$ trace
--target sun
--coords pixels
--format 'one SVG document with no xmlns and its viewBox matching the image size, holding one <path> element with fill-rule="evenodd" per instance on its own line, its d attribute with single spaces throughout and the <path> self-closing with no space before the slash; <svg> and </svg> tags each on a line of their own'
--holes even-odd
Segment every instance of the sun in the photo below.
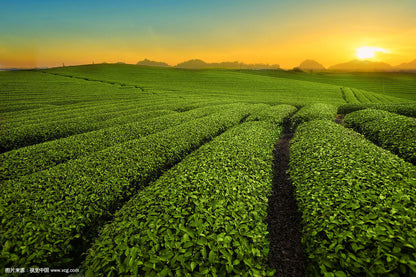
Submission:
<svg viewBox="0 0 416 277">
<path fill-rule="evenodd" d="M 362 59 L 369 59 L 374 58 L 377 52 L 387 53 L 391 53 L 389 51 L 383 48 L 377 47 L 372 47 L 364 46 L 357 49 L 356 50 L 356 54 L 357 58 Z"/>
</svg>

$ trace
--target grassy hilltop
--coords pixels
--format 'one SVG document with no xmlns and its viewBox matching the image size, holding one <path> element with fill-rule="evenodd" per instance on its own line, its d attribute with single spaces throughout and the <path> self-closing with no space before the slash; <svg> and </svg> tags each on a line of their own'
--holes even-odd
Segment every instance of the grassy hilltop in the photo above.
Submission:
<svg viewBox="0 0 416 277">
<path fill-rule="evenodd" d="M 416 79 L 414 73 L 382 72 L 340 73 L 323 72 L 310 74 L 299 72 L 273 71 L 271 70 L 259 71 L 249 70 L 245 73 L 282 78 L 287 78 L 297 80 L 307 80 L 307 81 L 344 86 L 370 91 L 386 95 L 394 96 L 413 101 L 416 101 Z"/>
<path fill-rule="evenodd" d="M 102 80 L 132 86 L 138 86 L 146 92 L 163 93 L 163 95 L 187 97 L 202 97 L 223 99 L 234 101 L 280 103 L 291 103 L 302 104 L 310 102 L 322 101 L 334 103 L 343 103 L 337 86 L 293 80 L 285 78 L 272 78 L 265 76 L 258 76 L 230 70 L 214 69 L 203 69 L 199 70 L 151 67 L 128 65 L 96 65 L 94 66 L 68 67 L 49 70 L 47 72 L 76 77 L 87 78 L 93 80 Z"/>
<path fill-rule="evenodd" d="M 140 95 L 129 93 L 135 91 L 141 91 L 140 97 L 151 94 L 152 97 L 180 97 L 191 100 L 200 99 L 214 99 L 221 101 L 259 102 L 272 104 L 285 103 L 300 106 L 310 103 L 328 103 L 339 105 L 347 103 L 341 91 L 341 87 L 349 87 L 374 92 L 388 99 L 386 103 L 412 102 L 416 101 L 416 88 L 414 75 L 397 73 L 391 74 L 381 73 L 355 74 L 312 74 L 274 70 L 228 70 L 214 69 L 192 70 L 117 64 L 100 64 L 57 68 L 39 71 L 28 71 L 2 72 L 0 76 L 3 99 L 0 107 L 8 111 L 21 102 L 23 106 L 63 104 L 94 99 L 99 90 L 101 102 L 106 96 L 110 99 L 128 97 L 136 98 Z M 76 91 L 80 86 L 85 99 L 80 100 L 81 96 L 78 91 L 76 97 L 64 91 Z M 117 88 L 118 94 L 113 93 L 113 88 Z"/>
</svg>

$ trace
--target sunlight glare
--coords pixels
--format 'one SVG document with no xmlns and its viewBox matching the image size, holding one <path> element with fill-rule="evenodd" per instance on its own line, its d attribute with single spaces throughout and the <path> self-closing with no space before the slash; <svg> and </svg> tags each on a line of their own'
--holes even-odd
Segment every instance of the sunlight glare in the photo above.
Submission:
<svg viewBox="0 0 416 277">
<path fill-rule="evenodd" d="M 356 56 L 360 59 L 367 59 L 374 58 L 376 54 L 376 52 L 389 53 L 391 53 L 384 48 L 364 46 L 357 49 L 356 50 Z"/>
</svg>

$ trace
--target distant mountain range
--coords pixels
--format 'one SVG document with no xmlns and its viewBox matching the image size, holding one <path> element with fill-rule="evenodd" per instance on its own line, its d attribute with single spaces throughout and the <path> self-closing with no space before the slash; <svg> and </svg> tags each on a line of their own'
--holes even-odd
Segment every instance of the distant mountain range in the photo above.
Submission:
<svg viewBox="0 0 416 277">
<path fill-rule="evenodd" d="M 237 62 L 238 61 L 232 62 L 211 63 L 207 63 L 202 60 L 198 59 L 193 59 L 180 63 L 173 67 L 179 68 L 190 69 L 218 68 L 231 69 L 280 69 L 280 66 L 276 64 L 272 65 L 264 64 L 248 64 Z M 167 63 L 148 60 L 147 58 L 142 61 L 138 61 L 137 65 L 153 66 L 166 67 L 171 67 Z"/>
<path fill-rule="evenodd" d="M 326 69 L 323 65 L 313 60 L 312 60 L 306 59 L 308 60 L 303 61 L 299 66 L 294 68 L 296 70 L 306 71 L 315 72 L 325 71 Z"/>
<path fill-rule="evenodd" d="M 299 70 L 309 72 L 329 71 L 340 72 L 416 72 L 416 59 L 411 62 L 401 64 L 397 66 L 392 66 L 389 64 L 382 62 L 374 62 L 366 60 L 354 60 L 344 63 L 342 63 L 331 66 L 327 69 L 317 62 L 313 60 L 306 60 L 299 65 L 299 66 L 294 68 L 294 70 Z"/>
<path fill-rule="evenodd" d="M 374 62 L 366 60 L 354 60 L 347 62 L 334 65 L 326 68 L 315 60 L 307 59 L 292 69 L 293 71 L 314 72 L 409 72 L 416 73 L 416 59 L 410 62 L 401 64 L 396 66 L 392 66 L 383 62 Z M 148 59 L 137 62 L 137 65 L 163 67 L 171 67 L 189 69 L 219 68 L 230 69 L 251 69 L 255 70 L 260 69 L 265 69 L 282 70 L 278 64 L 247 64 L 236 61 L 234 62 L 207 63 L 199 59 L 193 59 L 180 63 L 175 66 L 171 66 L 164 62 L 153 61 Z M 1 71 L 21 70 L 18 68 L 0 68 Z M 34 68 L 37 69 L 46 69 L 45 68 Z"/>
<path fill-rule="evenodd" d="M 416 72 L 416 59 L 408 63 L 403 63 L 397 66 L 392 66 L 383 62 L 376 62 L 365 60 L 354 60 L 344 63 L 337 64 L 326 68 L 321 64 L 315 60 L 307 59 L 298 66 L 293 69 L 294 71 L 315 72 L 331 71 L 336 72 Z M 236 62 L 207 63 L 199 59 L 192 59 L 178 64 L 174 67 L 178 68 L 193 69 L 215 68 L 236 69 L 276 69 L 280 70 L 280 66 L 276 64 L 272 65 L 264 64 L 248 64 Z M 137 63 L 139 65 L 170 67 L 167 63 L 153 61 L 146 59 Z"/>
<path fill-rule="evenodd" d="M 238 69 L 280 69 L 280 66 L 276 64 L 271 65 L 267 64 L 248 64 L 237 62 L 238 61 L 232 62 L 211 63 L 207 63 L 199 59 L 194 59 L 180 63 L 174 67 L 181 68 L 194 69 L 211 68 L 215 68 Z"/>
<path fill-rule="evenodd" d="M 416 59 L 408 63 L 403 63 L 395 67 L 397 70 L 402 71 L 416 71 Z"/>
<path fill-rule="evenodd" d="M 162 62 L 153 61 L 146 59 L 142 60 L 144 61 L 140 61 L 136 64 L 138 65 L 153 66 L 166 67 L 170 67 L 170 65 L 166 63 Z"/>
<path fill-rule="evenodd" d="M 386 63 L 382 62 L 374 62 L 366 60 L 352 60 L 352 61 L 344 63 L 337 64 L 329 67 L 328 70 L 331 71 L 352 72 L 371 72 L 390 71 L 394 71 L 394 67 Z"/>
</svg>

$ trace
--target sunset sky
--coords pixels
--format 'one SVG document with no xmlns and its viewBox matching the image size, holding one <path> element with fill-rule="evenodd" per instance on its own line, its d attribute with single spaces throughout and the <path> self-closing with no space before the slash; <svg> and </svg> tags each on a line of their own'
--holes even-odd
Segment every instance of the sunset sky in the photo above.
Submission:
<svg viewBox="0 0 416 277">
<path fill-rule="evenodd" d="M 347 1 L 333 0 L 296 1 L 284 0 L 203 0 L 107 1 L 65 0 L 11 1 L 1 0 L 0 11 L 0 68 L 17 67 L 40 67 L 108 62 L 136 63 L 146 58 L 174 65 L 185 60 L 198 58 L 207 62 L 238 61 L 248 63 L 259 63 L 278 64 L 283 68 L 292 68 L 306 59 L 313 59 L 327 66 L 356 59 L 356 49 L 365 46 L 385 49 L 387 53 L 379 52 L 371 60 L 383 61 L 395 65 L 416 59 L 416 0 L 351 0 Z"/>
</svg>

